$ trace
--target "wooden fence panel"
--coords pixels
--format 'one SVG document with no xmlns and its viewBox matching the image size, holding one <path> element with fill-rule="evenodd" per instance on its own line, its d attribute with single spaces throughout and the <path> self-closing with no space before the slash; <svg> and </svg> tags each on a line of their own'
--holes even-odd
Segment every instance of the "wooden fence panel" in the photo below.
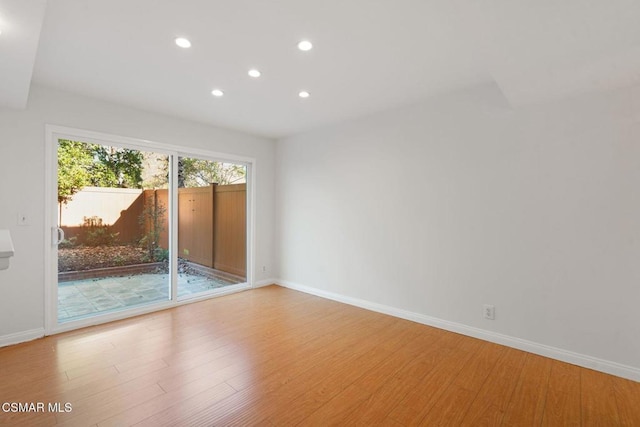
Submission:
<svg viewBox="0 0 640 427">
<path fill-rule="evenodd" d="M 75 237 L 78 244 L 86 244 L 87 234 L 93 230 L 84 223 L 85 219 L 92 218 L 109 227 L 109 233 L 117 234 L 117 243 L 136 244 L 142 236 L 139 220 L 143 209 L 143 199 L 142 190 L 114 188 L 86 187 L 74 195 L 74 196 L 67 204 L 63 204 L 60 208 L 58 221 L 67 239 Z"/>
<path fill-rule="evenodd" d="M 212 268 L 246 278 L 246 184 L 228 185 L 178 189 L 178 257 Z M 155 201 L 164 207 L 168 206 L 168 190 L 145 190 L 145 197 L 152 201 L 155 196 Z M 164 217 L 165 225 L 159 241 L 161 247 L 168 248 L 168 224 Z"/>
<path fill-rule="evenodd" d="M 178 256 L 193 262 L 213 268 L 214 241 L 213 226 L 214 221 L 213 212 L 214 201 L 213 194 L 214 186 L 195 188 L 178 188 L 178 220 L 179 224 L 178 235 Z"/>
<path fill-rule="evenodd" d="M 214 200 L 214 268 L 220 270 L 244 277 L 246 277 L 246 184 L 235 184 L 215 187 Z"/>
</svg>

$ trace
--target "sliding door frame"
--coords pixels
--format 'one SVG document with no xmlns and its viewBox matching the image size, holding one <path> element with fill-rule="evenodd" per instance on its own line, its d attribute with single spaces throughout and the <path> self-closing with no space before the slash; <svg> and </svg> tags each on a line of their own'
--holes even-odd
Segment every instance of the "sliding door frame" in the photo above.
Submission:
<svg viewBox="0 0 640 427">
<path fill-rule="evenodd" d="M 44 312 L 45 334 L 49 335 L 80 328 L 144 314 L 252 288 L 255 284 L 255 176 L 256 160 L 252 158 L 188 147 L 61 126 L 45 125 L 45 195 L 44 248 Z M 171 262 L 171 299 L 120 311 L 110 312 L 63 323 L 58 322 L 57 306 L 58 292 L 57 246 L 55 242 L 54 231 L 57 225 L 57 148 L 59 138 L 153 152 L 169 156 L 171 176 L 170 180 L 171 196 L 169 213 L 170 229 L 169 235 Z M 246 246 L 247 274 L 245 283 L 225 287 L 213 293 L 208 293 L 189 299 L 177 299 L 177 289 L 178 213 L 177 209 L 178 199 L 177 184 L 178 174 L 177 167 L 173 163 L 179 157 L 196 157 L 216 161 L 229 162 L 244 165 L 247 169 Z"/>
</svg>

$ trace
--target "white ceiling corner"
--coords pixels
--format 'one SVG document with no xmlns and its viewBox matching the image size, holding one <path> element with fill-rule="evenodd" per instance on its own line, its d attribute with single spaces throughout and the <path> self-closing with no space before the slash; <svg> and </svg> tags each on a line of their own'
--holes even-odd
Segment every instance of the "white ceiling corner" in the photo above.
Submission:
<svg viewBox="0 0 640 427">
<path fill-rule="evenodd" d="M 0 0 L 0 49 L 0 107 L 4 107 L 16 109 L 24 109 L 27 103 L 32 74 L 36 56 L 42 24 L 45 14 L 47 0 Z"/>
<path fill-rule="evenodd" d="M 570 96 L 622 87 L 640 83 L 640 17 L 640 2 L 629 0 L 616 0 L 607 2 L 570 0 L 560 2 L 544 0 L 525 4 L 521 2 L 493 2 L 503 4 L 500 8 L 478 8 L 483 17 L 482 21 L 490 28 L 488 42 L 495 46 L 487 62 L 490 72 L 512 105 L 518 106 L 558 99 Z"/>
</svg>

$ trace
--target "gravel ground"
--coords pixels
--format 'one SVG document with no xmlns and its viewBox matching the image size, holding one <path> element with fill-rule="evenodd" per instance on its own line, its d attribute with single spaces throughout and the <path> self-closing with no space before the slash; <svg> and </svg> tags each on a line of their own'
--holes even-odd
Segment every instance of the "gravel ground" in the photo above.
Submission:
<svg viewBox="0 0 640 427">
<path fill-rule="evenodd" d="M 58 269 L 60 272 L 69 271 L 80 271 L 93 269 L 145 263 L 149 262 L 146 251 L 140 247 L 122 245 L 124 246 L 117 246 L 83 247 L 65 249 L 58 249 Z"/>
</svg>

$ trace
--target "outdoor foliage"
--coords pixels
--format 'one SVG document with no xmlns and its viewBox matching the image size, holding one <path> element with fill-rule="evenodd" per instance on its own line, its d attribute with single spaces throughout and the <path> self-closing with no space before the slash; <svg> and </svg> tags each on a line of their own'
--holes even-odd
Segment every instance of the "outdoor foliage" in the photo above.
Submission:
<svg viewBox="0 0 640 427">
<path fill-rule="evenodd" d="M 92 167 L 91 185 L 97 187 L 126 188 L 142 188 L 142 167 L 143 155 L 140 151 L 128 149 L 103 146 L 91 144 L 90 149 L 94 156 L 95 160 Z"/>
<path fill-rule="evenodd" d="M 67 140 L 59 140 L 58 149 L 58 203 L 68 203 L 76 193 L 86 186 L 129 188 L 141 188 L 142 180 L 142 165 L 143 155 L 140 151 Z"/>
<path fill-rule="evenodd" d="M 180 187 L 201 187 L 216 183 L 220 185 L 226 185 L 240 182 L 244 182 L 246 174 L 246 166 L 191 158 L 182 157 L 179 159 L 183 180 L 182 185 L 177 185 Z"/>
<path fill-rule="evenodd" d="M 62 240 L 58 245 L 59 250 L 60 249 L 68 249 L 76 247 L 78 244 L 78 240 L 76 236 L 66 239 Z"/>
<path fill-rule="evenodd" d="M 165 229 L 165 216 L 167 209 L 161 202 L 154 200 L 153 202 L 146 205 L 138 220 L 140 225 L 143 229 L 145 234 L 139 241 L 140 246 L 147 250 L 147 259 L 153 262 L 162 261 L 168 257 L 168 251 L 159 246 L 160 235 Z"/>
<path fill-rule="evenodd" d="M 84 237 L 85 245 L 94 247 L 99 246 L 114 246 L 118 241 L 118 237 L 119 233 L 112 233 L 109 225 L 104 225 L 101 218 L 95 216 L 91 217 L 85 217 L 83 225 Z"/>
<path fill-rule="evenodd" d="M 178 187 L 183 188 L 204 187 L 211 184 L 226 185 L 246 182 L 246 167 L 242 165 L 183 157 L 179 157 L 178 162 Z M 149 187 L 157 188 L 161 187 L 168 182 L 169 165 L 168 159 L 165 157 L 157 160 L 162 163 L 160 169 L 162 173 L 156 175 L 148 183 Z"/>
<path fill-rule="evenodd" d="M 69 202 L 73 195 L 89 184 L 90 180 L 90 171 L 94 160 L 91 152 L 87 149 L 87 145 L 81 142 L 65 140 L 60 140 L 58 148 L 58 203 L 65 203 Z"/>
</svg>

